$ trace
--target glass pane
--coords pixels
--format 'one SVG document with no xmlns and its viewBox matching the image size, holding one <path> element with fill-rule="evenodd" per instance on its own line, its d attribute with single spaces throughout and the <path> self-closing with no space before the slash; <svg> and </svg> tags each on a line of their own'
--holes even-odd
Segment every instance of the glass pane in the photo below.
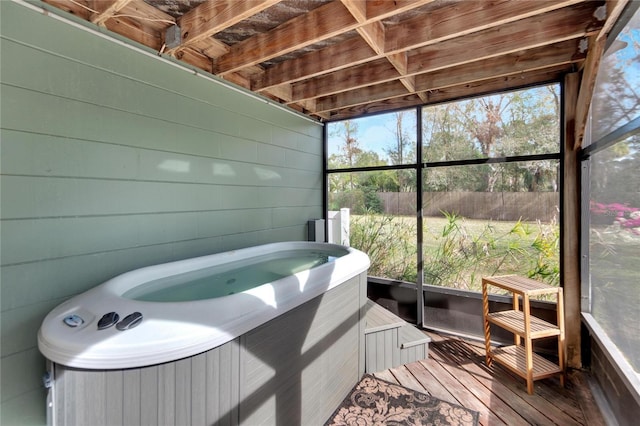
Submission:
<svg viewBox="0 0 640 426">
<path fill-rule="evenodd" d="M 424 218 L 424 283 L 480 292 L 482 276 L 506 274 L 517 274 L 534 278 L 557 286 L 559 281 L 559 230 L 558 221 L 559 203 L 558 182 L 559 162 L 555 160 L 429 168 L 425 169 L 423 202 Z"/>
<path fill-rule="evenodd" d="M 491 158 L 534 154 L 557 153 L 560 149 L 559 103 L 560 95 L 559 86 L 554 84 L 513 92 L 428 107 L 423 109 L 423 162 L 438 162 L 482 158 Z"/>
<path fill-rule="evenodd" d="M 346 227 L 349 231 L 349 242 L 351 246 L 368 254 L 371 261 L 368 275 L 416 283 L 417 269 L 417 258 L 416 179 L 414 170 L 396 170 L 392 171 L 362 172 L 358 173 L 334 173 L 329 175 L 329 234 L 339 234 Z M 348 226 L 338 224 L 336 218 L 341 209 L 348 209 Z M 329 236 L 329 241 L 339 241 L 339 238 Z"/>
<path fill-rule="evenodd" d="M 640 186 L 640 132 L 600 152 L 595 153 L 591 158 L 590 195 L 590 230 L 589 236 L 591 299 L 592 314 L 611 339 L 625 356 L 636 372 L 640 372 L 640 272 L 639 254 L 640 250 Z"/>
<path fill-rule="evenodd" d="M 328 123 L 328 168 L 333 169 L 390 165 L 413 164 L 416 160 L 416 109 L 344 121 Z"/>
<path fill-rule="evenodd" d="M 640 117 L 640 13 L 636 13 L 606 51 L 602 59 L 597 79 L 592 102 L 592 141 L 599 139 L 636 118 Z"/>
</svg>

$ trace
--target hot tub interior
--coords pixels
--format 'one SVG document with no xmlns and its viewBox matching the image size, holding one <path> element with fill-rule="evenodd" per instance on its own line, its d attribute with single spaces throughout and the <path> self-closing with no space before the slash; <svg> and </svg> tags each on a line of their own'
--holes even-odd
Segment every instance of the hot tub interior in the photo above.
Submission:
<svg viewBox="0 0 640 426">
<path fill-rule="evenodd" d="M 348 254 L 347 250 L 338 248 L 323 250 L 312 249 L 279 251 L 247 259 L 230 262 L 198 270 L 149 281 L 124 293 L 123 297 L 140 301 L 159 302 L 175 302 L 199 300 L 220 297 L 242 292 L 258 286 L 267 283 L 331 262 L 338 258 Z"/>
</svg>

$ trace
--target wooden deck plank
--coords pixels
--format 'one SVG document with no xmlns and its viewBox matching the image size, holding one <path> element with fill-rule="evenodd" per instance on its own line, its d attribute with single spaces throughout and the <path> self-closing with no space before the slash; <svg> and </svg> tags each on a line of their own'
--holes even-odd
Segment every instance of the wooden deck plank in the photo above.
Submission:
<svg viewBox="0 0 640 426">
<path fill-rule="evenodd" d="M 427 333 L 432 340 L 428 358 L 388 370 L 375 373 L 377 377 L 426 393 L 440 399 L 461 405 L 480 412 L 480 425 L 548 424 L 601 426 L 606 424 L 594 401 L 583 372 L 574 370 L 568 372 L 565 388 L 561 386 L 557 377 L 536 381 L 536 392 L 530 396 L 526 391 L 526 384 L 522 379 L 495 363 L 489 368 L 484 361 L 484 347 L 483 343 L 432 333 Z"/>
<path fill-rule="evenodd" d="M 421 361 L 432 373 L 442 385 L 449 389 L 452 394 L 456 399 L 458 404 L 468 408 L 480 412 L 479 423 L 482 425 L 507 425 L 490 410 L 488 410 L 486 405 L 468 390 L 464 383 L 461 382 L 459 377 L 453 375 L 443 367 L 436 354 L 431 354 L 429 360 L 425 360 Z"/>
<path fill-rule="evenodd" d="M 488 389 L 492 394 L 505 404 L 508 404 L 522 419 L 517 421 L 523 421 L 527 424 L 548 424 L 552 420 L 537 410 L 526 401 L 528 394 L 524 393 L 518 394 L 501 382 L 493 379 L 484 362 L 484 356 L 479 355 L 462 343 L 456 340 L 454 344 L 446 345 L 446 349 L 451 351 L 460 368 L 464 368 L 472 374 L 476 380 Z M 437 351 L 442 350 L 435 344 L 431 349 Z"/>
<path fill-rule="evenodd" d="M 427 393 L 425 388 L 411 373 L 405 366 L 402 366 L 391 369 L 391 373 L 396 377 L 396 379 L 406 387 L 423 393 Z"/>
<path fill-rule="evenodd" d="M 448 402 L 457 403 L 457 401 L 453 395 L 448 391 L 448 389 L 441 384 L 424 365 L 425 361 L 411 363 L 406 365 L 406 367 L 421 384 L 426 389 L 426 393 L 430 395 Z"/>
<path fill-rule="evenodd" d="M 448 358 L 446 353 L 444 353 L 437 343 L 432 346 L 432 353 L 440 355 L 443 368 L 448 371 L 451 375 L 457 378 L 464 387 L 487 407 L 488 407 L 493 414 L 502 420 L 505 424 L 526 426 L 528 424 L 519 413 L 501 399 L 496 397 L 491 388 L 487 388 L 475 378 L 473 372 L 468 368 L 463 368 L 456 362 L 452 358 Z"/>
<path fill-rule="evenodd" d="M 568 382 L 575 385 L 574 390 L 578 398 L 578 402 L 584 414 L 584 419 L 588 419 L 590 424 L 599 426 L 607 424 L 601 412 L 598 408 L 597 404 L 591 392 L 587 380 L 581 371 L 573 370 L 568 373 Z"/>
<path fill-rule="evenodd" d="M 388 369 L 384 370 L 373 373 L 374 376 L 380 379 L 388 381 L 393 383 L 400 384 L 400 383 Z"/>
<path fill-rule="evenodd" d="M 535 384 L 535 391 L 533 395 L 529 395 L 526 391 L 526 383 L 519 377 L 498 365 L 493 364 L 489 369 L 494 380 L 503 384 L 509 388 L 513 393 L 518 395 L 536 407 L 544 407 L 544 410 L 540 410 L 556 424 L 570 425 L 575 424 L 586 424 L 583 414 L 575 410 L 575 407 L 568 403 L 563 403 L 555 398 L 561 398 L 557 390 L 561 389 L 557 378 L 551 378 L 538 381 Z M 468 346 L 480 357 L 484 357 L 484 347 L 472 345 Z M 551 389 L 557 389 L 553 393 Z"/>
</svg>

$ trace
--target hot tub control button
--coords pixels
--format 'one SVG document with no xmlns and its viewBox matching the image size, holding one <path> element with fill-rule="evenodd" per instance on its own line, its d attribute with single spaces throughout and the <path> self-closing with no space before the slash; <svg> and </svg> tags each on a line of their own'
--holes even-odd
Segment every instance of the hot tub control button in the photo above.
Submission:
<svg viewBox="0 0 640 426">
<path fill-rule="evenodd" d="M 136 327 L 142 321 L 143 317 L 140 312 L 135 312 L 126 316 L 123 320 L 116 324 L 117 329 L 122 331 L 130 329 Z"/>
<path fill-rule="evenodd" d="M 83 324 L 84 320 L 79 316 L 75 314 L 73 314 L 64 318 L 63 320 L 66 325 L 70 327 L 77 327 Z"/>
<path fill-rule="evenodd" d="M 110 312 L 102 316 L 97 325 L 98 330 L 100 330 L 108 328 L 112 326 L 117 323 L 119 319 L 119 315 L 115 312 Z"/>
</svg>

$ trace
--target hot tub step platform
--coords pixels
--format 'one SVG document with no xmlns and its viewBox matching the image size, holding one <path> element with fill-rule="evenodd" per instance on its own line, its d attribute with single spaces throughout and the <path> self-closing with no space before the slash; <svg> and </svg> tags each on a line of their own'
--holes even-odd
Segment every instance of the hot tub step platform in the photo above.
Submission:
<svg viewBox="0 0 640 426">
<path fill-rule="evenodd" d="M 371 373 L 395 367 L 404 364 L 427 358 L 430 338 L 416 327 L 408 323 L 383 307 L 368 299 L 366 306 L 365 324 L 365 372 Z"/>
</svg>

